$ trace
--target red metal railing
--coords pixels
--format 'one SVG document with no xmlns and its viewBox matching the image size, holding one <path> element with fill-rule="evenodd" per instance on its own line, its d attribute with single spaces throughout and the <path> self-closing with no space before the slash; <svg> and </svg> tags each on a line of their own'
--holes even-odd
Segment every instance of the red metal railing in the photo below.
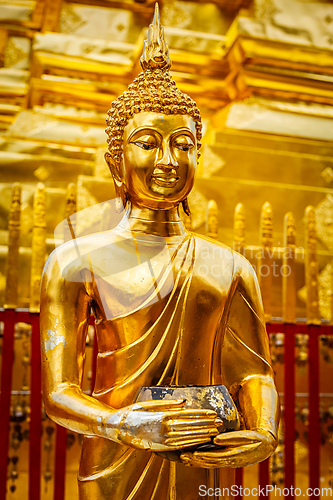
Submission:
<svg viewBox="0 0 333 500">
<path fill-rule="evenodd" d="M 11 395 L 12 381 L 12 372 L 14 356 L 14 337 L 15 323 L 24 322 L 32 325 L 31 348 L 31 378 L 30 382 L 31 394 L 31 411 L 29 453 L 29 500 L 41 500 L 41 436 L 42 432 L 41 409 L 42 405 L 41 396 L 41 368 L 39 326 L 39 315 L 20 310 L 0 310 L 0 321 L 4 323 L 2 347 L 0 421 L 0 500 L 6 500 L 7 466 L 7 456 L 9 445 Z M 309 433 L 309 487 L 314 489 L 319 487 L 320 447 L 319 386 L 319 335 L 333 335 L 333 326 L 319 326 L 282 323 L 269 323 L 266 328 L 269 334 L 284 333 L 285 337 L 284 346 L 284 378 L 285 382 L 284 391 L 285 411 L 284 415 L 285 429 L 285 475 L 284 479 L 285 489 L 295 485 L 294 445 L 295 434 L 295 335 L 301 333 L 309 335 L 309 425 L 311 429 Z M 64 500 L 65 490 L 66 448 L 67 434 L 66 429 L 57 426 L 56 436 L 54 496 L 54 500 Z M 270 484 L 268 460 L 260 464 L 258 484 L 262 487 Z M 243 469 L 236 469 L 236 483 L 239 487 L 243 481 Z M 93 370 L 92 387 L 93 387 L 95 363 L 93 358 Z M 94 359 L 97 352 L 95 342 L 94 351 Z"/>
<path fill-rule="evenodd" d="M 0 417 L 0 496 L 1 500 L 6 497 L 7 469 L 7 457 L 9 445 L 10 419 L 11 388 L 12 386 L 12 370 L 14 358 L 14 331 L 16 319 L 16 311 L 12 310 L 0 311 L 0 319 L 4 324 L 2 348 L 1 382 Z"/>
</svg>

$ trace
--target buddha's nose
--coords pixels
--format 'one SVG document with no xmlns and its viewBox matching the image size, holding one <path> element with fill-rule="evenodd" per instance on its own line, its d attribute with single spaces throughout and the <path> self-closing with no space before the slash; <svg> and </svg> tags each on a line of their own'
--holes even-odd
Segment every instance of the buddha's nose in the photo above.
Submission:
<svg viewBox="0 0 333 500">
<path fill-rule="evenodd" d="M 156 166 L 162 169 L 169 169 L 178 168 L 178 164 L 175 158 L 173 157 L 172 152 L 168 144 L 164 144 L 162 147 L 162 152 L 160 152 L 160 156 L 161 155 L 156 164 Z"/>
</svg>

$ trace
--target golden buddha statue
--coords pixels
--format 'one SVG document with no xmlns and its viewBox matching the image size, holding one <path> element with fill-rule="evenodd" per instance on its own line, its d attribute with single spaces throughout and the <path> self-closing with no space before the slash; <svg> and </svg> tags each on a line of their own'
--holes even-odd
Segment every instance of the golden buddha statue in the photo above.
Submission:
<svg viewBox="0 0 333 500">
<path fill-rule="evenodd" d="M 195 102 L 178 89 L 169 73 L 171 63 L 156 8 L 154 22 L 150 27 L 141 62 L 143 70 L 126 92 L 112 103 L 107 119 L 109 151 L 106 155 L 118 196 L 118 210 L 125 209 L 123 220 L 116 228 L 67 242 L 54 251 L 46 264 L 42 282 L 41 309 L 44 397 L 46 411 L 55 422 L 84 435 L 78 480 L 80 500 L 193 500 L 204 497 L 204 488 L 221 488 L 220 498 L 230 498 L 221 490 L 234 484 L 234 468 L 259 462 L 267 458 L 276 448 L 279 405 L 271 365 L 261 297 L 254 270 L 246 259 L 221 243 L 186 231 L 178 215 L 179 203 L 189 212 L 187 197 L 193 186 L 201 135 L 201 117 Z M 183 399 L 135 402 L 137 391 L 144 386 L 180 386 L 225 384 L 237 406 L 241 420 L 241 430 L 219 434 L 218 428 L 221 422 L 213 410 L 184 408 Z M 81 390 L 86 334 L 91 310 L 95 316 L 98 353 L 94 392 L 90 397 Z M 180 450 L 180 460 L 174 463 L 159 453 Z M 212 449 L 193 451 L 193 446 L 213 441 Z"/>
</svg>

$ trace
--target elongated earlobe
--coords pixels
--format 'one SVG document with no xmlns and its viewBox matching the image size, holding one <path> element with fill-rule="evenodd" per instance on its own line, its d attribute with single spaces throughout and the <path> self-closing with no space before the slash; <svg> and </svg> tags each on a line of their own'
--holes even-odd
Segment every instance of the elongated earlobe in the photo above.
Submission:
<svg viewBox="0 0 333 500">
<path fill-rule="evenodd" d="M 189 205 L 188 200 L 186 197 L 182 202 L 182 206 L 184 211 L 187 216 L 190 216 L 191 214 L 191 213 Z"/>
<path fill-rule="evenodd" d="M 127 193 L 125 187 L 121 178 L 119 172 L 113 159 L 109 152 L 105 152 L 105 160 L 109 167 L 114 183 L 117 199 L 116 198 L 115 208 L 117 213 L 121 213 L 126 207 L 128 200 Z"/>
<path fill-rule="evenodd" d="M 117 197 L 115 207 L 117 213 L 121 213 L 122 211 L 126 209 L 126 207 L 128 200 L 127 194 L 123 183 L 120 184 L 122 185 L 118 188 L 116 187 L 116 191 Z M 115 185 L 116 186 L 116 182 Z"/>
</svg>

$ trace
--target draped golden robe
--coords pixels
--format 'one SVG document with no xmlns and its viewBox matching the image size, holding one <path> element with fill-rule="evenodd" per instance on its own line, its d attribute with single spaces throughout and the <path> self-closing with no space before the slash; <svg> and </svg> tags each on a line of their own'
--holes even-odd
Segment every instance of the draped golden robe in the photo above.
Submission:
<svg viewBox="0 0 333 500">
<path fill-rule="evenodd" d="M 141 386 L 198 384 L 205 385 L 224 384 L 236 398 L 237 390 L 246 378 L 255 375 L 273 376 L 269 360 L 269 350 L 259 290 L 254 272 L 250 264 L 242 257 L 223 245 L 194 235 L 188 235 L 179 246 L 159 280 L 161 288 L 172 272 L 174 285 L 168 295 L 145 308 L 139 308 L 132 313 L 109 320 L 105 315 L 105 309 L 109 306 L 102 303 L 100 296 L 109 293 L 109 285 L 91 265 L 92 279 L 86 290 L 94 303 L 97 317 L 96 328 L 99 349 L 94 397 L 115 408 L 133 403 L 137 392 Z M 229 469 L 210 470 L 187 467 L 179 463 L 172 463 L 150 452 L 136 450 L 99 437 L 84 437 L 79 478 L 80 499 L 151 500 L 195 500 L 203 497 L 199 495 L 199 485 L 216 488 L 230 488 L 233 483 L 233 471 Z M 149 297 L 144 296 L 139 300 L 149 302 Z M 156 289 L 150 292 L 156 294 Z"/>
<path fill-rule="evenodd" d="M 246 259 L 218 242 L 190 233 L 167 242 L 172 254 L 167 258 L 162 242 L 157 242 L 155 276 L 150 282 L 139 266 L 121 270 L 121 262 L 140 248 L 140 255 L 150 256 L 154 242 L 146 235 L 138 236 L 112 231 L 79 239 L 76 246 L 65 244 L 49 260 L 43 286 L 48 290 L 46 303 L 43 307 L 47 314 L 42 313 L 42 329 L 49 331 L 52 316 L 63 336 L 47 340 L 44 347 L 44 362 L 48 364 L 48 356 L 54 356 L 60 367 L 47 377 L 55 387 L 44 387 L 45 394 L 66 383 L 71 389 L 77 385 L 78 399 L 71 410 L 68 406 L 62 409 L 64 418 L 56 420 L 71 429 L 84 433 L 89 417 L 89 400 L 81 400 L 80 385 L 82 378 L 85 334 L 91 306 L 95 312 L 98 349 L 96 376 L 93 398 L 113 408 L 121 408 L 133 403 L 140 386 L 171 385 L 206 385 L 225 384 L 237 404 L 237 393 L 242 384 L 251 377 L 272 378 L 268 340 L 264 323 L 262 302 L 254 270 Z M 164 459 L 151 452 L 138 450 L 95 435 L 84 436 L 78 481 L 80 500 L 195 500 L 205 498 L 199 495 L 200 484 L 210 488 L 230 488 L 234 482 L 234 470 L 224 468 L 214 469 L 194 468 Z M 68 304 L 66 314 L 58 304 L 59 300 Z M 270 431 L 269 419 L 262 423 Z M 227 500 L 228 494 L 219 497 Z"/>
</svg>

